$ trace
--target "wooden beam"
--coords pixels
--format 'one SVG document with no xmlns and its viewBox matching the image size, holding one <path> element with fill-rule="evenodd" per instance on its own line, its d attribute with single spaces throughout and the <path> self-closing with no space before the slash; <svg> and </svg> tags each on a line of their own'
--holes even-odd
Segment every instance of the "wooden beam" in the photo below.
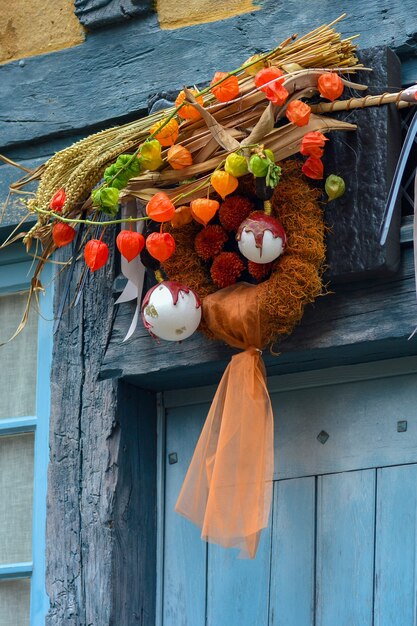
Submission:
<svg viewBox="0 0 417 626">
<path fill-rule="evenodd" d="M 65 310 L 55 341 L 51 378 L 50 456 L 48 483 L 48 504 L 46 558 L 48 564 L 46 586 L 50 602 L 50 609 L 46 621 L 47 626 L 91 624 L 109 625 L 110 621 L 113 578 L 112 559 L 115 536 L 114 528 L 115 490 L 118 480 L 117 463 L 121 433 L 116 421 L 117 387 L 110 381 L 97 386 L 97 373 L 107 340 L 111 322 L 111 312 L 106 301 L 111 295 L 109 288 L 112 278 L 110 268 L 109 273 L 103 272 L 92 288 L 88 279 L 83 298 L 77 307 Z M 69 296 L 71 301 L 81 274 L 81 267 L 77 266 Z M 65 276 L 59 273 L 56 285 L 56 297 L 60 298 Z M 69 253 L 58 253 L 61 260 Z M 102 321 L 96 325 L 96 315 Z"/>
<path fill-rule="evenodd" d="M 417 339 L 406 341 L 417 324 L 417 312 L 412 249 L 408 248 L 403 251 L 401 267 L 398 273 L 388 278 L 336 286 L 333 293 L 318 299 L 314 305 L 308 307 L 301 324 L 290 337 L 273 347 L 276 357 L 265 351 L 264 356 L 269 375 L 278 374 L 417 354 Z M 150 389 L 165 389 L 178 387 L 178 380 L 185 387 L 212 383 L 219 379 L 226 364 L 235 351 L 220 343 L 208 339 L 198 333 L 182 343 L 156 342 L 140 324 L 132 340 L 122 343 L 133 315 L 133 308 L 128 304 L 118 306 L 111 338 L 100 373 L 101 378 L 124 377 Z"/>
<path fill-rule="evenodd" d="M 262 10 L 217 22 L 173 30 L 161 30 L 155 14 L 91 34 L 82 45 L 49 54 L 0 65 L 0 149 L 39 139 L 113 123 L 131 116 L 140 116 L 146 111 L 148 96 L 160 90 L 177 90 L 181 86 L 210 80 L 215 71 L 234 68 L 257 50 L 268 50 L 296 30 L 302 35 L 321 23 L 329 22 L 345 9 L 349 12 L 349 18 L 337 25 L 345 36 L 361 33 L 361 47 L 379 45 L 402 46 L 417 33 L 414 0 L 405 0 L 399 4 L 385 0 L 370 3 L 354 0 L 330 12 L 327 3 L 313 2 L 305 3 L 301 12 L 299 0 L 288 0 L 284 9 L 274 0 L 264 0 Z"/>
<path fill-rule="evenodd" d="M 385 247 L 379 246 L 379 229 L 382 223 L 388 195 L 401 147 L 401 120 L 394 104 L 376 107 L 335 114 L 335 118 L 358 124 L 355 133 L 330 133 L 324 156 L 325 175 L 336 174 L 342 177 L 346 184 L 346 192 L 340 199 L 325 204 L 325 220 L 328 227 L 327 240 L 327 262 L 329 269 L 325 277 L 334 283 L 351 281 L 373 276 L 381 276 L 397 271 L 400 260 L 399 230 L 400 224 L 401 204 L 398 200 Z M 359 59 L 364 65 L 373 68 L 373 72 L 362 79 L 369 85 L 369 93 L 380 93 L 401 88 L 401 70 L 399 60 L 389 48 L 382 46 L 360 51 Z"/>
<path fill-rule="evenodd" d="M 48 484 L 47 557 L 47 592 L 50 599 L 50 609 L 46 619 L 46 626 L 76 626 L 91 624 L 106 626 L 113 624 L 155 624 L 156 562 L 156 418 L 155 395 L 124 384 L 98 380 L 99 369 L 111 331 L 112 309 L 113 257 L 104 272 L 88 276 L 80 303 L 74 308 L 65 308 L 55 340 L 51 380 L 50 458 Z M 77 264 L 71 285 L 68 301 L 72 301 L 83 270 L 82 264 Z M 66 274 L 59 274 L 56 280 L 56 305 L 60 301 Z M 67 257 L 68 251 L 59 251 L 57 256 L 60 261 Z"/>
<path fill-rule="evenodd" d="M 147 14 L 153 9 L 151 0 L 75 0 L 75 12 L 81 23 L 88 29 L 95 29 L 119 22 L 124 22 L 133 18 L 137 18 Z"/>
</svg>

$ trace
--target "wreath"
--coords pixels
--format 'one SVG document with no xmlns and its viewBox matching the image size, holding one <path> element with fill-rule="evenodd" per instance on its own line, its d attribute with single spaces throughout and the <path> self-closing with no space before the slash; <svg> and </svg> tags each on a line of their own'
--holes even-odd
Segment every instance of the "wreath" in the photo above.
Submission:
<svg viewBox="0 0 417 626">
<path fill-rule="evenodd" d="M 271 199 L 272 215 L 281 221 L 288 238 L 285 253 L 267 268 L 269 275 L 263 280 L 261 266 L 251 268 L 254 276 L 248 276 L 249 280 L 258 278 L 256 291 L 264 336 L 267 344 L 276 341 L 278 337 L 290 334 L 302 318 L 305 306 L 315 300 L 322 292 L 322 272 L 325 259 L 325 247 L 324 240 L 325 228 L 322 209 L 319 203 L 320 191 L 307 182 L 301 171 L 301 163 L 295 159 L 282 162 L 282 178 Z M 176 239 L 176 253 L 161 265 L 169 280 L 177 281 L 188 286 L 197 293 L 202 301 L 209 294 L 217 291 L 220 287 L 211 278 L 208 265 L 196 250 L 196 239 L 205 230 L 195 222 L 177 228 L 167 227 Z M 233 207 L 233 199 L 244 197 L 254 202 L 253 208 L 257 208 L 255 191 L 251 177 L 246 177 L 240 184 L 236 195 L 229 196 L 228 205 Z M 201 328 L 209 337 L 213 335 L 202 320 Z M 231 241 L 228 246 L 235 251 L 229 254 L 238 254 Z M 221 247 L 213 257 L 218 259 L 222 251 Z M 240 255 L 242 263 L 247 261 Z M 219 213 L 223 214 L 221 205 Z"/>
</svg>

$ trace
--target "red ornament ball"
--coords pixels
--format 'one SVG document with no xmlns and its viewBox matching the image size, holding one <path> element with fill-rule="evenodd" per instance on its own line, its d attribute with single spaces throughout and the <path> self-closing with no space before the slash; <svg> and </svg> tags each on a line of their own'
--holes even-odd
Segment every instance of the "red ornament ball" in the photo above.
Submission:
<svg viewBox="0 0 417 626">
<path fill-rule="evenodd" d="M 96 271 L 105 265 L 108 259 L 109 253 L 108 245 L 100 240 L 93 239 L 88 241 L 84 249 L 84 254 L 85 262 L 92 272 Z"/>
<path fill-rule="evenodd" d="M 187 286 L 176 281 L 164 281 L 151 288 L 145 296 L 142 306 L 142 317 L 144 325 L 152 336 L 169 341 L 182 341 L 192 335 L 199 325 L 201 318 L 201 303 L 196 293 Z"/>
<path fill-rule="evenodd" d="M 207 261 L 215 257 L 221 252 L 228 237 L 228 236 L 224 229 L 219 225 L 210 225 L 198 232 L 194 242 L 195 250 L 201 258 Z"/>
<path fill-rule="evenodd" d="M 219 212 L 220 223 L 226 231 L 237 231 L 240 225 L 256 207 L 247 197 L 237 195 L 228 197 L 221 205 Z"/>
<path fill-rule="evenodd" d="M 256 211 L 249 216 L 239 227 L 236 237 L 241 254 L 249 260 L 261 264 L 266 264 L 272 262 L 281 255 L 284 251 L 287 239 L 284 229 L 280 222 L 275 218 L 261 211 Z"/>
<path fill-rule="evenodd" d="M 116 244 L 119 251 L 122 256 L 129 262 L 138 256 L 144 247 L 145 243 L 145 239 L 143 235 L 135 231 L 127 230 L 121 230 L 116 239 Z"/>
<path fill-rule="evenodd" d="M 212 264 L 210 272 L 213 281 L 219 288 L 223 288 L 235 283 L 244 270 L 244 264 L 241 258 L 235 252 L 223 252 L 216 257 Z"/>
<path fill-rule="evenodd" d="M 57 222 L 53 225 L 52 232 L 52 237 L 55 245 L 59 248 L 67 245 L 72 242 L 74 238 L 76 233 L 75 229 L 68 224 L 63 222 Z"/>
</svg>

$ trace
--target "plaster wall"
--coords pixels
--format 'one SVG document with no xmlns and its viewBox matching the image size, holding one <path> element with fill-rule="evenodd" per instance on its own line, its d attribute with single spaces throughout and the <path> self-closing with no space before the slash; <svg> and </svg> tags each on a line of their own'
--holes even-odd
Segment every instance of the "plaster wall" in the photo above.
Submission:
<svg viewBox="0 0 417 626">
<path fill-rule="evenodd" d="M 10 61 L 74 46 L 82 43 L 85 39 L 85 30 L 74 13 L 74 4 L 69 0 L 55 0 L 51 3 L 47 0 L 16 0 L 12 3 L 8 0 L 0 0 L 0 64 Z M 157 0 L 156 7 L 159 25 L 163 29 L 174 29 L 197 24 L 217 21 L 258 10 L 261 6 L 256 6 L 253 0 L 230 0 L 226 4 L 217 0 L 191 0 L 187 3 L 179 3 L 175 0 Z"/>
<path fill-rule="evenodd" d="M 172 29 L 192 25 L 216 21 L 232 17 L 257 10 L 262 7 L 256 6 L 252 0 L 228 0 L 228 2 L 223 2 L 220 0 L 189 0 L 189 2 L 179 3 L 175 0 L 157 0 L 156 4 L 159 23 L 162 29 Z"/>
<path fill-rule="evenodd" d="M 75 15 L 73 3 L 69 0 L 32 0 L 28 3 L 28 0 L 0 0 L 0 63 L 74 46 L 83 42 L 85 38 L 85 32 Z"/>
</svg>

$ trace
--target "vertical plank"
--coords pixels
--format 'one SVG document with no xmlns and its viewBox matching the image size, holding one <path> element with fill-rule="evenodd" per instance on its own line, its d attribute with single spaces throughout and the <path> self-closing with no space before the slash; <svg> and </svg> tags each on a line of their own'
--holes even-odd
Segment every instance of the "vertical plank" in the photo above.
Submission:
<svg viewBox="0 0 417 626">
<path fill-rule="evenodd" d="M 119 399 L 117 385 L 112 381 L 99 381 L 99 370 L 111 331 L 112 323 L 112 310 L 113 256 L 112 235 L 109 229 L 104 238 L 110 243 L 110 258 L 105 270 L 98 276 L 88 276 L 78 307 L 66 307 L 60 322 L 59 331 L 54 336 L 54 348 L 51 375 L 50 449 L 48 479 L 48 501 L 46 555 L 46 586 L 51 605 L 46 619 L 47 626 L 78 626 L 82 624 L 94 624 L 106 626 L 111 622 L 112 603 L 117 582 L 114 575 L 112 558 L 117 533 L 113 518 L 118 486 L 118 465 L 116 460 L 121 433 L 116 412 Z M 83 271 L 81 264 L 76 264 L 69 291 L 67 302 L 73 302 Z M 55 304 L 60 302 L 67 276 L 65 272 L 57 272 L 55 283 Z M 68 250 L 61 249 L 54 258 L 58 261 L 68 261 Z"/>
<path fill-rule="evenodd" d="M 166 418 L 166 456 L 165 514 L 164 577 L 163 604 L 163 626 L 204 626 L 205 622 L 206 562 L 207 544 L 200 539 L 200 530 L 187 520 L 175 513 L 174 507 L 209 407 L 201 404 L 190 407 L 180 407 L 168 410 Z M 170 465 L 169 454 L 177 454 L 177 462 Z"/>
<path fill-rule="evenodd" d="M 51 389 L 50 385 L 53 342 L 52 333 L 54 282 L 40 300 L 40 306 L 41 316 L 38 323 L 38 351 L 36 407 L 37 423 L 35 442 L 34 507 L 33 524 L 33 559 L 34 565 L 31 586 L 30 610 L 32 623 L 38 623 L 43 624 L 49 607 L 49 599 L 46 593 L 45 583 L 46 561 L 46 537 L 45 533 L 46 523 L 47 482 L 49 449 L 49 422 L 51 398 Z M 52 281 L 53 273 L 51 267 L 47 267 L 42 271 L 44 283 Z"/>
<path fill-rule="evenodd" d="M 279 481 L 275 483 L 274 500 L 270 604 L 269 626 L 313 626 L 314 622 L 315 515 L 315 477 Z"/>
<path fill-rule="evenodd" d="M 317 511 L 317 554 L 316 587 L 317 608 L 316 613 L 316 626 L 371 626 L 373 609 L 373 572 L 374 550 L 375 498 L 375 470 L 370 470 L 359 471 L 322 476 L 318 478 Z"/>
<path fill-rule="evenodd" d="M 253 560 L 238 558 L 238 550 L 223 548 L 209 543 L 208 552 L 207 583 L 207 626 L 233 626 L 237 625 L 242 626 L 266 625 L 268 621 L 268 606 L 271 547 L 271 524 L 263 531 L 256 556 Z"/>
<path fill-rule="evenodd" d="M 390 467 L 378 470 L 377 485 L 376 555 L 375 576 L 375 626 L 413 626 L 417 625 L 416 606 L 416 519 L 417 497 L 417 465 Z"/>
<path fill-rule="evenodd" d="M 121 381 L 118 390 L 117 424 L 114 435 L 109 442 L 109 474 L 117 471 L 117 480 L 112 520 L 111 524 L 114 529 L 114 544 L 112 554 L 112 597 L 110 619 L 110 624 L 155 624 L 155 608 L 156 574 L 155 570 L 156 552 L 156 437 L 156 406 L 154 394 Z"/>
</svg>

